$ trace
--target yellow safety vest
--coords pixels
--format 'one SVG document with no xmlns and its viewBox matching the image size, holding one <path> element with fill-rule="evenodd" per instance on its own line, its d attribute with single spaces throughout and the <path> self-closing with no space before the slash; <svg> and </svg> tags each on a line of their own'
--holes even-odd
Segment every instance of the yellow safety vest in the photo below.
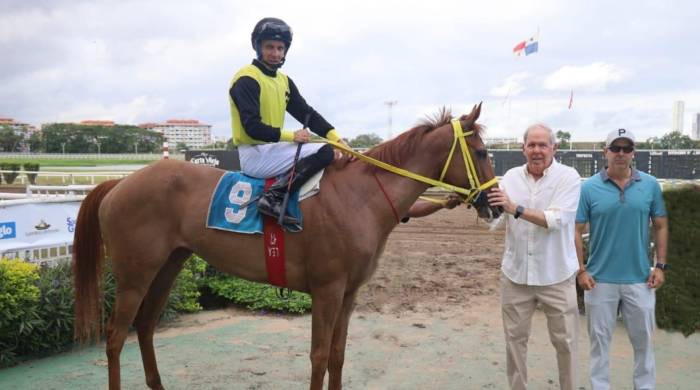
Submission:
<svg viewBox="0 0 700 390">
<path fill-rule="evenodd" d="M 233 78 L 230 85 L 229 90 L 238 79 L 245 76 L 253 78 L 260 85 L 260 96 L 259 100 L 261 121 L 265 124 L 282 130 L 284 123 L 285 114 L 290 91 L 288 77 L 277 69 L 275 77 L 265 75 L 259 68 L 251 64 L 240 69 Z M 230 95 L 229 96 L 233 135 L 233 142 L 235 145 L 256 144 L 262 144 L 267 142 L 253 139 L 246 132 L 242 124 L 239 111 Z"/>
</svg>

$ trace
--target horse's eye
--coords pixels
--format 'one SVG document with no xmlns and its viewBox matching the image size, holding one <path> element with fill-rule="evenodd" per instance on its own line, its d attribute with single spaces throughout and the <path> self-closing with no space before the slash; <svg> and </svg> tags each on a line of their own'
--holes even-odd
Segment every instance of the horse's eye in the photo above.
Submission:
<svg viewBox="0 0 700 390">
<path fill-rule="evenodd" d="M 480 150 L 476 150 L 475 152 L 478 158 L 483 159 L 487 158 L 488 157 L 488 153 L 487 150 L 483 149 L 478 149 Z"/>
</svg>

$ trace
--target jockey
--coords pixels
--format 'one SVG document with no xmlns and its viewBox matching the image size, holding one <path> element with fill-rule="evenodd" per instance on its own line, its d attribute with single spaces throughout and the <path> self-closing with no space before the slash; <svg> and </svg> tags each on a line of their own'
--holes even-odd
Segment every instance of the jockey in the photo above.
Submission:
<svg viewBox="0 0 700 390">
<path fill-rule="evenodd" d="M 246 175 L 263 179 L 280 175 L 289 171 L 293 165 L 298 143 L 308 143 L 312 137 L 306 126 L 317 134 L 330 140 L 345 143 L 333 127 L 304 100 L 293 80 L 280 71 L 292 42 L 292 29 L 283 21 L 276 18 L 264 18 L 256 24 L 251 35 L 251 42 L 257 56 L 252 63 L 241 68 L 234 76 L 230 85 L 229 96 L 233 133 L 233 143 L 238 146 L 241 170 Z M 334 152 L 331 144 L 309 143 L 301 148 L 290 190 L 298 190 L 307 180 L 334 160 Z M 290 173 L 271 185 L 258 202 L 258 210 L 263 214 L 278 218 L 280 214 L 284 197 L 287 191 Z M 289 113 L 305 127 L 295 131 L 283 129 L 285 112 Z M 300 221 L 285 215 L 284 224 L 294 224 Z"/>
</svg>

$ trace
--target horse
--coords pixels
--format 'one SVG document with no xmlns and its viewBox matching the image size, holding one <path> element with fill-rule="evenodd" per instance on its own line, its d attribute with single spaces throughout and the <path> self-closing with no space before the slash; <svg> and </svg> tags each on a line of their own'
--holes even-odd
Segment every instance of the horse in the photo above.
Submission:
<svg viewBox="0 0 700 390">
<path fill-rule="evenodd" d="M 100 282 L 105 255 L 109 258 L 116 283 L 116 299 L 106 327 L 109 390 L 120 389 L 120 356 L 130 325 L 136 328 L 147 385 L 153 389 L 163 389 L 153 345 L 154 330 L 175 279 L 189 255 L 196 253 L 220 271 L 255 282 L 268 282 L 261 235 L 238 234 L 205 228 L 209 200 L 218 181 L 225 171 L 181 161 L 162 160 L 137 171 L 122 179 L 103 182 L 88 194 L 80 208 L 75 232 L 73 265 L 75 288 L 75 337 L 82 343 L 98 339 L 102 333 L 101 304 L 103 293 Z M 310 389 L 321 390 L 328 371 L 328 389 L 341 389 L 348 326 L 358 290 L 374 273 L 388 236 L 429 184 L 389 172 L 355 159 L 343 166 L 329 165 L 320 183 L 320 193 L 300 203 L 304 218 L 303 232 L 285 235 L 286 261 L 286 280 L 290 289 L 309 293 L 312 298 L 312 333 L 310 353 L 311 368 Z M 473 201 L 481 218 L 496 216 L 503 210 L 488 205 L 484 197 L 495 183 L 492 165 L 480 136 L 483 127 L 476 123 L 481 111 L 480 104 L 454 122 L 449 110 L 444 109 L 408 131 L 367 151 L 366 155 L 429 178 L 444 178 L 445 183 L 468 188 L 470 182 L 489 183 L 489 188 L 474 189 L 481 194 Z M 468 148 L 464 161 L 451 157 L 458 137 L 462 148 Z M 475 156 L 470 175 L 466 155 Z M 453 131 L 456 121 L 466 132 L 461 134 Z"/>
</svg>

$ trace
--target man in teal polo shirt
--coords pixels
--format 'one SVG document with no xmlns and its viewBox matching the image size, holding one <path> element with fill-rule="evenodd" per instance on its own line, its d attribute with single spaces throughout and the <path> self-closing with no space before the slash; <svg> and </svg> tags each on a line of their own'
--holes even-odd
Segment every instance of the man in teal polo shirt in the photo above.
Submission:
<svg viewBox="0 0 700 390">
<path fill-rule="evenodd" d="M 630 131 L 620 129 L 612 132 L 607 136 L 605 152 L 608 166 L 586 181 L 582 186 L 576 221 L 576 246 L 580 267 L 577 281 L 584 290 L 590 345 L 590 379 L 593 390 L 610 389 L 609 370 L 609 347 L 619 308 L 634 351 L 634 389 L 655 389 L 655 366 L 652 337 L 655 324 L 655 289 L 664 283 L 664 271 L 667 267 L 666 256 L 668 229 L 665 207 L 660 187 L 655 177 L 636 170 L 631 165 L 634 154 L 635 137 Z M 648 253 L 650 220 L 654 228 L 656 255 L 656 263 L 653 268 Z M 583 245 L 582 236 L 586 229 L 589 224 L 590 236 L 587 265 L 583 265 Z"/>
</svg>

